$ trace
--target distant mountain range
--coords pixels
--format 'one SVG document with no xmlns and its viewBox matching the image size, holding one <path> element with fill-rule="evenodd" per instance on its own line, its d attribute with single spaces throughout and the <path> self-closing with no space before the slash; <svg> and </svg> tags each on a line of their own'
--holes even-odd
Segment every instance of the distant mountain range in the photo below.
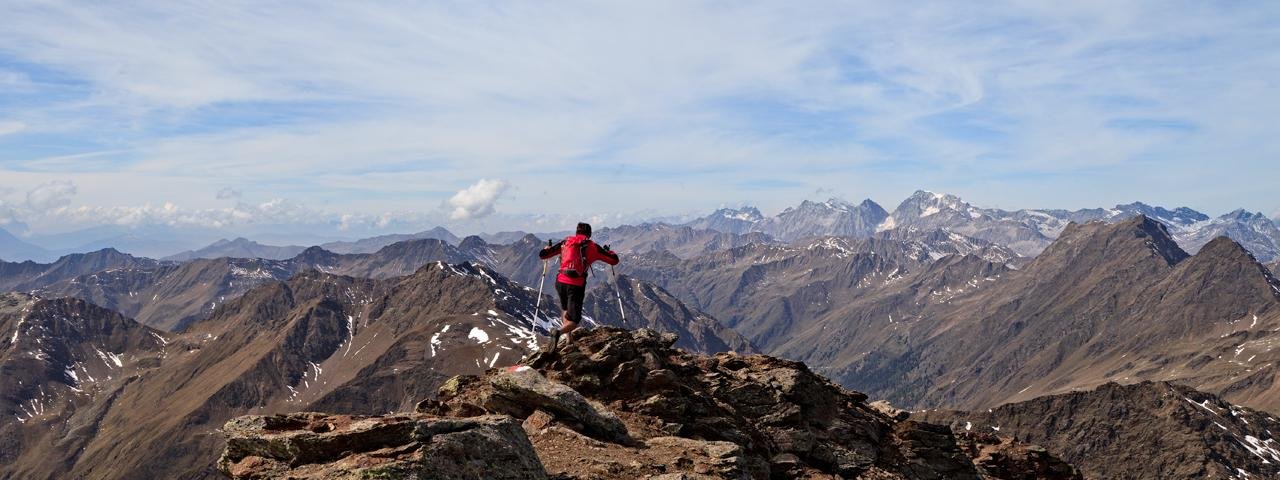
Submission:
<svg viewBox="0 0 1280 480">
<path fill-rule="evenodd" d="M 1280 231 L 1273 220 L 1262 214 L 1238 210 L 1213 218 L 1186 207 L 1171 210 L 1138 202 L 1107 209 L 1060 210 L 1028 209 L 1011 211 L 976 207 L 953 195 L 916 191 L 889 213 L 870 199 L 856 205 L 837 199 L 821 203 L 806 201 L 773 217 L 764 217 L 756 208 L 721 209 L 708 216 L 689 222 L 688 226 L 733 233 L 762 232 L 784 241 L 793 241 L 802 237 L 827 235 L 865 237 L 880 232 L 904 229 L 928 230 L 943 229 L 1007 247 L 1024 256 L 1034 256 L 1050 244 L 1068 224 L 1099 220 L 1117 222 L 1139 215 L 1144 215 L 1167 225 L 1177 242 L 1186 250 L 1195 252 L 1215 237 L 1225 235 L 1240 243 L 1263 261 L 1280 260 Z"/>
<path fill-rule="evenodd" d="M 47 261 L 51 255 L 57 257 L 41 247 L 25 242 L 14 236 L 4 229 L 0 228 L 0 260 L 20 261 L 25 260 Z"/>
<path fill-rule="evenodd" d="M 459 243 L 460 239 L 443 227 L 437 227 L 433 229 L 412 234 L 395 234 L 378 236 L 349 242 L 343 241 L 326 243 L 319 246 L 324 249 L 335 253 L 345 254 L 356 253 L 373 253 L 389 245 L 407 240 L 430 239 L 441 240 L 449 244 L 455 245 Z"/>
<path fill-rule="evenodd" d="M 1007 210 L 975 207 L 954 195 L 917 191 L 890 211 L 871 200 L 854 203 L 834 198 L 824 202 L 804 201 L 773 216 L 764 216 L 756 207 L 726 208 L 680 225 L 658 222 L 610 227 L 597 226 L 596 239 L 632 253 L 665 250 L 684 257 L 748 243 L 790 243 L 814 237 L 835 236 L 862 238 L 902 229 L 909 233 L 942 229 L 1011 249 L 1020 256 L 1034 256 L 1050 244 L 1068 223 L 1101 220 L 1116 222 L 1141 214 L 1166 224 L 1180 246 L 1193 253 L 1217 236 L 1225 235 L 1239 242 L 1265 263 L 1280 259 L 1280 230 L 1272 218 L 1240 209 L 1214 218 L 1186 207 L 1168 209 L 1139 202 L 1112 207 L 1075 210 L 1045 209 Z M 259 243 L 245 238 L 223 239 L 200 248 L 186 248 L 194 239 L 215 234 L 207 231 L 187 232 L 157 227 L 134 230 L 117 227 L 97 227 L 79 232 L 20 239 L 0 229 L 0 259 L 11 261 L 31 260 L 49 262 L 64 254 L 112 248 L 142 256 L 164 251 L 163 259 L 178 260 L 222 257 L 288 259 L 306 248 L 300 245 L 282 246 Z M 318 246 L 335 253 L 373 253 L 388 245 L 402 241 L 432 238 L 456 245 L 462 240 L 443 226 L 415 233 L 382 235 L 358 240 L 322 242 Z M 490 244 L 509 244 L 525 236 L 525 232 L 509 231 L 478 236 Z M 560 238 L 569 232 L 538 234 L 543 238 Z"/>
<path fill-rule="evenodd" d="M 296 256 L 307 248 L 302 246 L 273 246 L 265 245 L 240 237 L 233 240 L 222 239 L 198 250 L 190 250 L 166 257 L 161 260 L 182 261 L 197 259 L 208 259 L 228 257 L 233 258 L 257 258 L 271 260 L 282 260 Z"/>
</svg>

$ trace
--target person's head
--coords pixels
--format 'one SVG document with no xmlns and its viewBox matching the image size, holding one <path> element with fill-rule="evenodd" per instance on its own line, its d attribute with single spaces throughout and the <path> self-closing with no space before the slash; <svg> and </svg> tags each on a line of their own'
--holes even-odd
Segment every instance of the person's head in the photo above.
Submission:
<svg viewBox="0 0 1280 480">
<path fill-rule="evenodd" d="M 583 236 L 589 237 L 592 235 L 591 226 L 586 223 L 578 223 L 576 229 L 576 234 L 585 235 Z"/>
</svg>

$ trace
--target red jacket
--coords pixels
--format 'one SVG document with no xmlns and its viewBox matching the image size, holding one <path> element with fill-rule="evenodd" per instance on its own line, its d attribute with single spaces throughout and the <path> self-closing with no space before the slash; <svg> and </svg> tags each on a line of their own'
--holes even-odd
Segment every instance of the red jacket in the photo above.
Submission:
<svg viewBox="0 0 1280 480">
<path fill-rule="evenodd" d="M 566 242 L 572 239 L 580 241 L 585 239 L 588 244 L 586 250 L 586 262 L 589 273 L 591 264 L 597 261 L 602 261 L 610 265 L 615 265 L 619 263 L 619 258 L 617 254 L 604 248 L 582 235 L 572 235 L 554 245 L 542 249 L 539 254 L 540 258 L 545 260 L 560 254 L 563 246 Z M 582 286 L 586 286 L 586 276 L 578 277 L 570 277 L 561 272 L 557 277 L 558 282 L 570 285 Z"/>
</svg>

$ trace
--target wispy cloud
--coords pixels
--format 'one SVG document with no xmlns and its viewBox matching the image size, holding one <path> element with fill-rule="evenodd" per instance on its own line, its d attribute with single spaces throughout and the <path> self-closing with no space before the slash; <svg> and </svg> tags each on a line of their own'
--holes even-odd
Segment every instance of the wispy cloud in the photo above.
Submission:
<svg viewBox="0 0 1280 480">
<path fill-rule="evenodd" d="M 10 121 L 0 121 L 0 136 L 8 135 L 21 132 L 26 129 L 26 124 L 22 122 L 9 120 Z"/>
<path fill-rule="evenodd" d="M 647 2 L 624 4 L 416 3 L 178 2 L 115 5 L 53 1 L 10 4 L 0 38 L 0 185 L 15 187 L 71 178 L 80 189 L 67 209 L 137 209 L 142 222 L 176 218 L 236 219 L 238 214 L 166 214 L 166 203 L 204 212 L 235 210 L 218 191 L 230 184 L 245 198 L 287 198 L 346 228 L 449 219 L 438 207 L 479 178 L 508 179 L 510 212 L 582 216 L 605 212 L 673 211 L 745 201 L 776 210 L 819 188 L 891 203 L 925 183 L 987 205 L 1088 207 L 1138 199 L 1221 211 L 1261 203 L 1273 193 L 1280 142 L 1270 119 L 1280 106 L 1280 9 L 1268 4 L 1120 2 L 999 2 L 979 4 L 854 2 L 761 3 Z M 497 227 L 504 215 L 461 215 Z"/>
</svg>

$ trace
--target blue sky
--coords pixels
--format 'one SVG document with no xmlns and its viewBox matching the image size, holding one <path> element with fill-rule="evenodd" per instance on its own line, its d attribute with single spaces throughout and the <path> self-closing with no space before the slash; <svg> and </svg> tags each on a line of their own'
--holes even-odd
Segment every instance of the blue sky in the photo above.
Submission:
<svg viewBox="0 0 1280 480">
<path fill-rule="evenodd" d="M 163 224 L 230 229 L 282 223 L 351 232 L 410 229 L 438 223 L 464 230 L 547 229 L 579 216 L 607 223 L 654 216 L 703 212 L 725 205 L 754 204 L 769 214 L 807 198 L 871 198 L 890 208 L 917 188 L 949 192 L 981 206 L 1082 208 L 1140 201 L 1172 207 L 1185 205 L 1216 215 L 1239 207 L 1280 214 L 1280 126 L 1280 8 L 1274 2 L 985 2 L 980 6 L 950 2 L 556 2 L 552 5 L 496 2 L 152 2 L 148 5 L 6 1 L 0 32 L 0 223 L 37 233 L 99 224 Z"/>
</svg>

